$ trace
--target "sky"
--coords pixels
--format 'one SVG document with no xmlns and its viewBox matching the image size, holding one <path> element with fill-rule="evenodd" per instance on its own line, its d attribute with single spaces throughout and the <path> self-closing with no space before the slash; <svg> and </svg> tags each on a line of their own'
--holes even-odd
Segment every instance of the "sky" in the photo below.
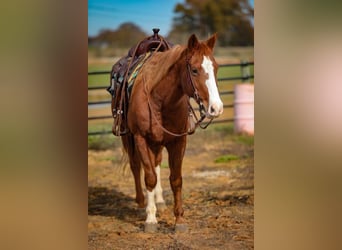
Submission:
<svg viewBox="0 0 342 250">
<path fill-rule="evenodd" d="M 159 34 L 163 36 L 167 35 L 171 29 L 172 25 L 172 20 L 175 15 L 173 11 L 176 4 L 179 3 L 184 3 L 185 0 L 107 0 L 88 0 L 88 36 L 96 36 L 101 30 L 106 29 L 115 30 L 123 23 L 128 22 L 132 22 L 139 26 L 142 30 L 148 34 L 152 33 L 152 28 L 160 28 Z M 250 4 L 254 7 L 254 0 L 249 0 Z"/>
</svg>

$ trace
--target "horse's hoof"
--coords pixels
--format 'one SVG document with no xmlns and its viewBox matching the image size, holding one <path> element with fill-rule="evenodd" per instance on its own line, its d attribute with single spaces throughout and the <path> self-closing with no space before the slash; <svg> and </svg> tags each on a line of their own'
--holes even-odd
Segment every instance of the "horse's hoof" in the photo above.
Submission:
<svg viewBox="0 0 342 250">
<path fill-rule="evenodd" d="M 158 224 L 156 223 L 145 223 L 144 226 L 144 232 L 147 233 L 152 233 L 157 232 L 158 226 Z"/>
<path fill-rule="evenodd" d="M 176 233 L 180 232 L 178 233 L 183 233 L 188 231 L 188 226 L 185 224 L 176 224 L 175 227 L 175 231 Z"/>
<path fill-rule="evenodd" d="M 164 203 L 166 202 L 159 202 L 161 203 L 156 203 L 157 209 L 158 211 L 162 212 L 166 210 L 167 208 L 166 204 Z"/>
</svg>

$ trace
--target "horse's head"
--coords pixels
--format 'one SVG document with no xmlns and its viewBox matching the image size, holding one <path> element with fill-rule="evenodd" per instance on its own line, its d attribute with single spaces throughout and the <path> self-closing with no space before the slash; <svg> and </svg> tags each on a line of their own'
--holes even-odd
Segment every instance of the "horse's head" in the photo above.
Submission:
<svg viewBox="0 0 342 250">
<path fill-rule="evenodd" d="M 220 98 L 216 81 L 218 66 L 213 56 L 213 50 L 216 40 L 216 33 L 206 41 L 200 42 L 194 34 L 189 37 L 186 53 L 187 53 L 187 86 L 186 91 L 189 96 L 193 97 L 198 102 L 203 102 L 206 110 L 206 116 L 209 118 L 217 117 L 223 113 L 223 104 Z M 192 84 L 192 88 L 188 86 Z"/>
</svg>

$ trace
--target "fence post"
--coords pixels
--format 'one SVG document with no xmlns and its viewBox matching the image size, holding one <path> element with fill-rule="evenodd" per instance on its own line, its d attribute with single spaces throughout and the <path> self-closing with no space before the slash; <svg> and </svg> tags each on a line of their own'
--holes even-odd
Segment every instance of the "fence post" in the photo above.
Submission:
<svg viewBox="0 0 342 250">
<path fill-rule="evenodd" d="M 242 82 L 245 82 L 249 80 L 250 76 L 250 72 L 249 63 L 246 61 L 242 60 L 241 63 L 241 68 Z"/>
</svg>

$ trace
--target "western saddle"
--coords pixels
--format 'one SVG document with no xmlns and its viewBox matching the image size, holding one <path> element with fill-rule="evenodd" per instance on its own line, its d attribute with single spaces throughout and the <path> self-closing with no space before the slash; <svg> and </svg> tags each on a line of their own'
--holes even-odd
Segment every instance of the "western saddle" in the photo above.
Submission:
<svg viewBox="0 0 342 250">
<path fill-rule="evenodd" d="M 163 38 L 162 36 L 158 35 L 159 29 L 154 27 L 153 31 L 153 35 L 144 39 L 130 49 L 127 55 L 123 57 L 113 65 L 110 78 L 110 86 L 106 89 L 110 93 L 112 97 L 111 107 L 114 120 L 112 128 L 113 135 L 120 136 L 126 134 L 129 132 L 127 124 L 127 113 L 130 94 L 133 86 L 134 80 L 137 75 L 140 68 L 153 52 L 158 51 L 162 52 L 170 49 L 173 45 Z"/>
</svg>

